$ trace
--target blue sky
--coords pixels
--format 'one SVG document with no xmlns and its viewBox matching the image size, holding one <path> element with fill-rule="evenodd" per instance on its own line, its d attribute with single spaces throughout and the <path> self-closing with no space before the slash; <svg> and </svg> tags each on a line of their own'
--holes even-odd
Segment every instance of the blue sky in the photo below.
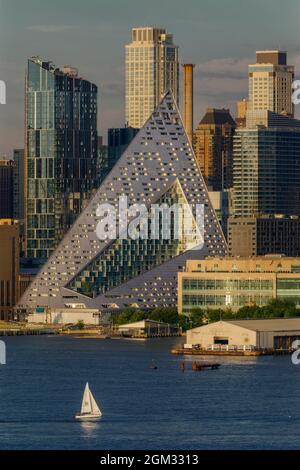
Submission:
<svg viewBox="0 0 300 470">
<path fill-rule="evenodd" d="M 247 64 L 255 61 L 255 49 L 280 48 L 289 51 L 289 63 L 296 64 L 296 77 L 300 76 L 300 27 L 300 0 L 191 0 L 50 0 L 0 0 L 0 79 L 7 83 L 7 105 L 0 105 L 0 154 L 10 155 L 13 148 L 23 146 L 24 95 L 24 77 L 27 56 L 38 55 L 53 61 L 57 65 L 71 64 L 79 68 L 80 74 L 99 85 L 99 132 L 105 135 L 107 127 L 124 125 L 124 44 L 130 41 L 130 29 L 134 26 L 149 25 L 166 27 L 168 31 L 173 33 L 175 41 L 180 46 L 180 61 L 197 63 L 195 71 L 195 124 L 200 120 L 207 106 L 228 107 L 235 113 L 235 101 L 247 95 Z"/>
</svg>

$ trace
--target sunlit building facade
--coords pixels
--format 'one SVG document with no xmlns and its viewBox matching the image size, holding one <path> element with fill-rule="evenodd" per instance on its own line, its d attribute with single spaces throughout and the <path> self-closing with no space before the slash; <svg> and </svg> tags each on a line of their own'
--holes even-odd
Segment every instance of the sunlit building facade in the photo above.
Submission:
<svg viewBox="0 0 300 470">
<path fill-rule="evenodd" d="M 265 51 L 256 51 L 256 63 L 249 66 L 249 110 L 268 110 L 279 114 L 283 113 L 290 116 L 294 116 L 294 107 L 292 101 L 292 96 L 293 90 L 292 86 L 294 78 L 294 67 L 287 64 L 287 53 L 283 51 L 275 50 Z"/>
<path fill-rule="evenodd" d="M 179 95 L 179 74 L 178 47 L 173 42 L 173 38 L 172 34 L 167 33 L 165 29 L 149 27 L 132 28 L 132 42 L 125 47 L 126 77 L 126 90 L 125 117 L 126 125 L 135 128 L 141 128 L 159 103 L 167 91 L 171 90 L 178 105 Z"/>
</svg>

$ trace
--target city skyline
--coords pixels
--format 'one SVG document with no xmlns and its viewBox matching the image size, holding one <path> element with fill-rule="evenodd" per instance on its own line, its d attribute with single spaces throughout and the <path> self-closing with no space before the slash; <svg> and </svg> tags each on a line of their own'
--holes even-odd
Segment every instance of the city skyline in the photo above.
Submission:
<svg viewBox="0 0 300 470">
<path fill-rule="evenodd" d="M 144 2 L 138 6 L 133 0 L 129 16 L 126 10 L 119 16 L 117 1 L 112 5 L 105 1 L 97 2 L 90 0 L 83 5 L 76 4 L 71 21 L 66 2 L 60 2 L 60 9 L 38 4 L 36 0 L 30 0 L 17 20 L 14 16 L 17 2 L 1 0 L 0 4 L 1 16 L 0 43 L 1 79 L 7 83 L 7 105 L 0 108 L 0 129 L 1 153 L 11 157 L 13 148 L 23 147 L 24 103 L 24 79 L 26 60 L 30 55 L 39 55 L 59 66 L 70 64 L 78 68 L 81 76 L 99 85 L 99 133 L 106 137 L 106 128 L 123 126 L 125 122 L 125 68 L 124 45 L 129 42 L 132 27 L 145 25 L 164 27 L 173 34 L 179 47 L 180 63 L 191 61 L 196 64 L 195 73 L 195 91 L 194 122 L 196 126 L 208 107 L 229 108 L 235 116 L 235 101 L 247 96 L 247 66 L 255 61 L 255 49 L 279 48 L 288 51 L 288 62 L 295 65 L 297 78 L 300 62 L 295 39 L 299 33 L 297 27 L 297 12 L 299 5 L 293 0 L 283 11 L 280 1 L 240 2 L 239 9 L 232 15 L 233 0 L 228 0 L 225 5 L 215 1 L 204 7 L 204 2 L 190 1 L 191 8 L 187 9 L 178 1 L 166 2 L 162 5 L 155 1 L 149 6 Z M 252 30 L 251 19 L 255 22 L 255 36 Z M 74 47 L 75 40 L 80 40 L 80 47 Z M 259 4 L 260 16 L 255 13 Z M 278 43 L 278 31 L 280 27 L 280 43 Z M 182 85 L 179 96 L 182 102 Z M 296 118 L 300 114 L 296 106 Z M 247 16 L 247 22 L 241 22 Z"/>
</svg>

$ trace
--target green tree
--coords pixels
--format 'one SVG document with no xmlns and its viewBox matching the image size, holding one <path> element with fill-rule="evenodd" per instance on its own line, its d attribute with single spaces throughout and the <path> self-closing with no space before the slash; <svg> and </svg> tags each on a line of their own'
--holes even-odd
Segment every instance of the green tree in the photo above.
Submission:
<svg viewBox="0 0 300 470">
<path fill-rule="evenodd" d="M 77 324 L 76 325 L 77 329 L 79 330 L 83 330 L 85 325 L 84 326 L 84 321 L 82 320 L 78 320 Z"/>
</svg>

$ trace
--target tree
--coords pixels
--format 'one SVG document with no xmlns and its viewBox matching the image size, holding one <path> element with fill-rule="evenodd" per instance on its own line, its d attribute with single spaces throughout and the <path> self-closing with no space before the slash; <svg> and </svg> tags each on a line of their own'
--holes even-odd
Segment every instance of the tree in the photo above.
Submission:
<svg viewBox="0 0 300 470">
<path fill-rule="evenodd" d="M 76 325 L 79 330 L 83 330 L 85 325 L 84 326 L 84 321 L 82 320 L 78 320 L 77 324 Z"/>
</svg>

